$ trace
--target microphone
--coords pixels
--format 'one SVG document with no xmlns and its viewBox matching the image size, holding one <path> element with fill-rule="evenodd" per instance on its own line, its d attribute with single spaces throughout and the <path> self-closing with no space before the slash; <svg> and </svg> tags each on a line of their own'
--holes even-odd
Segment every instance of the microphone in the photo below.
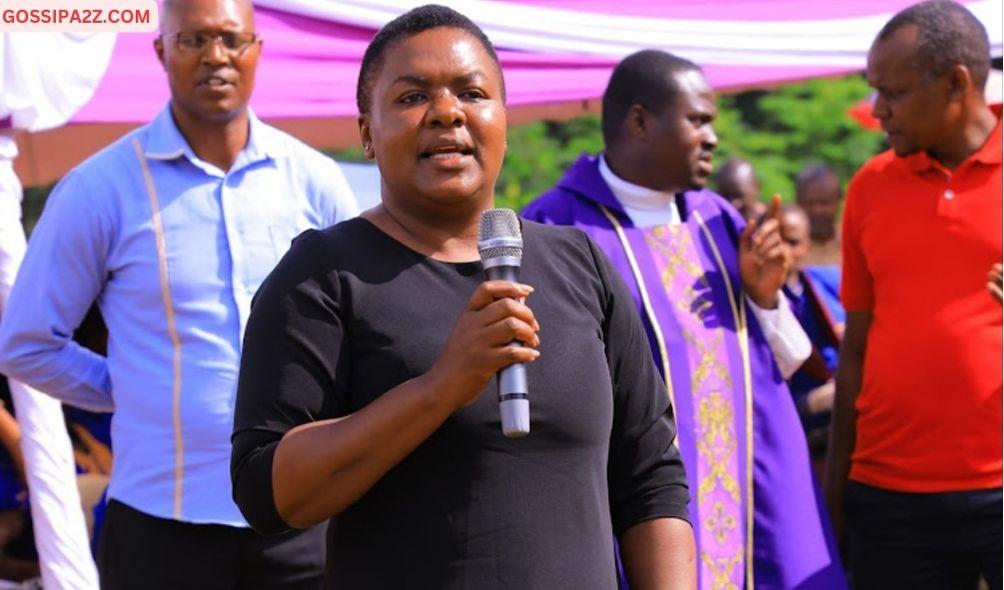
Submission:
<svg viewBox="0 0 1004 590">
<path fill-rule="evenodd" d="M 519 221 L 513 210 L 501 208 L 484 211 L 481 215 L 478 238 L 478 249 L 488 280 L 503 280 L 517 282 L 522 259 L 523 245 Z M 515 438 L 527 435 L 530 430 L 528 389 L 526 371 L 524 364 L 516 363 L 501 369 L 497 375 L 498 394 L 502 431 L 506 437 Z"/>
</svg>

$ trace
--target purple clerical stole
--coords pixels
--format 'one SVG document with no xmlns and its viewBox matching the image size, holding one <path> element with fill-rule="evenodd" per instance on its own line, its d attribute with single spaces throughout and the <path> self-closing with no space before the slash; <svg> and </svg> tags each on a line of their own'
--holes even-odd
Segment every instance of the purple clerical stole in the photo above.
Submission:
<svg viewBox="0 0 1004 590">
<path fill-rule="evenodd" d="M 681 225 L 636 228 L 599 173 L 597 157 L 582 156 L 555 188 L 528 205 L 521 214 L 534 221 L 579 227 L 608 256 L 632 294 L 645 325 L 654 358 L 665 379 L 678 427 L 677 443 L 686 468 L 691 497 L 690 514 L 698 549 L 698 580 L 700 589 L 841 590 L 848 588 L 819 491 L 813 479 L 805 438 L 794 404 L 762 330 L 754 318 L 748 316 L 738 270 L 737 239 L 745 223 L 724 199 L 705 189 L 676 195 Z"/>
<path fill-rule="evenodd" d="M 743 381 L 734 379 L 728 361 L 738 350 L 730 351 L 736 340 L 719 319 L 730 314 L 729 304 L 716 297 L 705 270 L 707 262 L 701 260 L 689 229 L 683 225 L 654 227 L 642 230 L 666 298 L 674 304 L 679 331 L 685 341 L 690 375 L 691 416 L 676 415 L 680 424 L 678 445 L 695 449 L 687 454 L 697 459 L 689 467 L 691 481 L 696 482 L 696 508 L 691 511 L 699 549 L 698 555 L 699 579 L 709 581 L 714 588 L 742 588 L 745 571 L 745 490 L 743 462 L 745 410 Z"/>
</svg>

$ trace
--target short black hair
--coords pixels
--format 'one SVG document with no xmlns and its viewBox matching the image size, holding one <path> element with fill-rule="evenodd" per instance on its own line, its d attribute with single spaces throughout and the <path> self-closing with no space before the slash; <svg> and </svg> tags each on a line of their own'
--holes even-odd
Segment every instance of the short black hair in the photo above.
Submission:
<svg viewBox="0 0 1004 590">
<path fill-rule="evenodd" d="M 756 177 L 756 171 L 751 162 L 742 158 L 733 156 L 727 159 L 718 170 L 715 176 L 716 184 L 721 194 L 738 192 L 735 187 L 736 181 L 736 176 L 741 169 L 745 167 L 749 167 L 754 177 Z"/>
<path fill-rule="evenodd" d="M 805 209 L 796 203 L 786 202 L 781 204 L 779 211 L 783 219 L 783 216 L 791 214 L 797 214 L 806 222 L 807 230 L 810 223 L 809 216 Z"/>
<path fill-rule="evenodd" d="M 814 183 L 829 177 L 836 179 L 839 183 L 840 178 L 836 171 L 832 168 L 824 164 L 816 163 L 808 166 L 802 170 L 795 177 L 796 193 L 804 186 Z"/>
<path fill-rule="evenodd" d="M 660 50 L 642 50 L 626 57 L 615 67 L 603 96 L 602 107 L 602 130 L 605 143 L 609 145 L 614 142 L 631 106 L 638 104 L 653 114 L 660 114 L 666 106 L 674 101 L 679 89 L 674 77 L 677 73 L 687 71 L 701 71 L 700 67 L 690 61 Z"/>
<path fill-rule="evenodd" d="M 427 30 L 443 27 L 462 29 L 478 40 L 493 61 L 499 76 L 503 101 L 505 100 L 505 84 L 500 61 L 491 42 L 479 26 L 462 14 L 450 8 L 440 5 L 428 4 L 413 9 L 390 21 L 379 30 L 369 44 L 363 56 L 357 86 L 356 98 L 359 114 L 367 113 L 371 107 L 373 86 L 387 51 L 400 42 Z"/>
<path fill-rule="evenodd" d="M 904 26 L 913 25 L 918 29 L 917 47 L 912 60 L 916 67 L 931 77 L 943 75 L 957 65 L 964 65 L 969 71 L 975 87 L 980 91 L 984 90 L 990 65 L 989 42 L 987 31 L 981 22 L 967 9 L 958 3 L 947 0 L 930 0 L 911 6 L 896 14 L 879 32 L 876 42 L 885 40 Z"/>
</svg>

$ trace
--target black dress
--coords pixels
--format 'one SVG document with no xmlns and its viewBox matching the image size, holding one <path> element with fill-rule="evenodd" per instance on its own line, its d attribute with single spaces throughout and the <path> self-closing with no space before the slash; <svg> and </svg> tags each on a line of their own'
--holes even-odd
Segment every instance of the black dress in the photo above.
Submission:
<svg viewBox="0 0 1004 590">
<path fill-rule="evenodd" d="M 521 280 L 536 289 L 527 302 L 541 326 L 540 358 L 527 366 L 531 405 L 531 434 L 516 440 L 501 435 L 494 380 L 473 404 L 455 413 L 428 439 L 329 525 L 328 563 L 333 587 L 339 589 L 609 589 L 617 586 L 611 535 L 653 517 L 687 518 L 688 491 L 683 466 L 673 442 L 675 427 L 665 388 L 651 358 L 648 342 L 628 292 L 602 253 L 581 231 L 523 221 L 524 255 Z M 275 449 L 283 434 L 299 424 L 351 414 L 393 387 L 428 371 L 443 349 L 453 324 L 484 277 L 480 262 L 453 264 L 429 259 L 396 241 L 361 217 L 300 236 L 258 292 L 247 327 L 237 396 L 232 471 L 235 499 L 252 526 L 265 533 L 287 528 L 275 510 L 270 473 Z"/>
</svg>

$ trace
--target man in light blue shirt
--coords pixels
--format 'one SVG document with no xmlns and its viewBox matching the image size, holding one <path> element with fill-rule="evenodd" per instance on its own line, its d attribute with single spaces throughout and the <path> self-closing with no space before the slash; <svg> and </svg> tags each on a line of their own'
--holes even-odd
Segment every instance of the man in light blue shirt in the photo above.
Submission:
<svg viewBox="0 0 1004 590">
<path fill-rule="evenodd" d="M 114 411 L 112 434 L 115 456 L 108 496 L 110 500 L 99 555 L 99 568 L 104 588 L 320 588 L 324 557 L 323 530 L 267 540 L 251 532 L 231 498 L 229 463 L 235 390 L 243 332 L 253 294 L 299 232 L 331 225 L 358 212 L 350 188 L 334 162 L 285 134 L 260 122 L 247 106 L 261 45 L 249 0 L 168 0 L 162 7 L 161 35 L 153 43 L 169 77 L 172 101 L 150 124 L 129 134 L 71 171 L 56 187 L 35 230 L 0 327 L 0 370 L 68 403 L 93 410 Z M 110 331 L 106 358 L 73 343 L 70 335 L 96 300 Z"/>
</svg>

